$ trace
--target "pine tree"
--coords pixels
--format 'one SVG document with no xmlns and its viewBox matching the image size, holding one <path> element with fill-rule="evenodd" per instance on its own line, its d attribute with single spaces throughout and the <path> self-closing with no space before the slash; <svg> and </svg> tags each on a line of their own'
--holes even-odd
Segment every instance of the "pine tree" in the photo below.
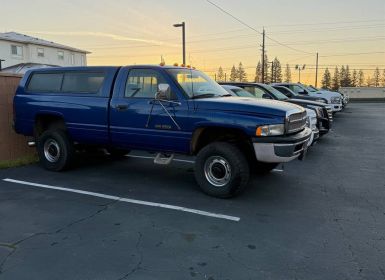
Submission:
<svg viewBox="0 0 385 280">
<path fill-rule="evenodd" d="M 352 87 L 356 87 L 358 83 L 358 74 L 356 70 L 354 69 L 352 76 L 351 85 Z"/>
<path fill-rule="evenodd" d="M 366 82 L 366 86 L 368 87 L 372 87 L 374 84 L 374 79 L 369 76 L 368 75 Z"/>
<path fill-rule="evenodd" d="M 233 66 L 231 69 L 230 75 L 230 79 L 228 79 L 232 82 L 235 82 L 237 80 L 238 76 L 237 70 L 236 69 L 234 65 Z"/>
<path fill-rule="evenodd" d="M 282 82 L 282 69 L 281 64 L 277 57 L 276 56 L 273 62 L 272 77 L 271 82 Z"/>
<path fill-rule="evenodd" d="M 341 87 L 345 87 L 346 85 L 346 71 L 344 66 L 342 64 L 339 74 L 339 83 Z"/>
<path fill-rule="evenodd" d="M 222 67 L 220 66 L 218 70 L 217 77 L 217 81 L 221 82 L 224 81 L 224 73 Z"/>
<path fill-rule="evenodd" d="M 340 76 L 339 71 L 337 66 L 336 66 L 333 77 L 332 82 L 332 90 L 338 90 L 340 86 Z"/>
<path fill-rule="evenodd" d="M 385 69 L 383 69 L 382 78 L 382 86 L 385 87 Z"/>
<path fill-rule="evenodd" d="M 352 86 L 352 79 L 350 71 L 349 65 L 346 65 L 345 72 L 345 79 L 346 87 L 348 87 Z"/>
<path fill-rule="evenodd" d="M 290 83 L 291 81 L 291 70 L 289 64 L 286 64 L 285 75 L 285 81 L 286 83 Z"/>
<path fill-rule="evenodd" d="M 245 71 L 241 62 L 239 62 L 238 71 L 237 69 L 238 74 L 238 78 L 239 82 L 247 82 L 247 75 Z"/>
<path fill-rule="evenodd" d="M 258 63 L 256 67 L 256 70 L 254 82 L 260 83 L 262 81 L 262 77 L 261 73 L 262 69 L 261 68 L 261 64 L 259 60 Z"/>
<path fill-rule="evenodd" d="M 365 81 L 365 77 L 363 71 L 361 70 L 359 70 L 358 75 L 358 86 L 360 87 L 364 86 Z"/>
<path fill-rule="evenodd" d="M 330 89 L 331 87 L 331 75 L 330 71 L 326 68 L 323 75 L 322 84 L 322 88 L 325 89 Z"/>
<path fill-rule="evenodd" d="M 376 67 L 376 68 L 373 75 L 373 84 L 375 87 L 379 87 L 380 85 L 380 72 L 378 67 Z"/>
</svg>

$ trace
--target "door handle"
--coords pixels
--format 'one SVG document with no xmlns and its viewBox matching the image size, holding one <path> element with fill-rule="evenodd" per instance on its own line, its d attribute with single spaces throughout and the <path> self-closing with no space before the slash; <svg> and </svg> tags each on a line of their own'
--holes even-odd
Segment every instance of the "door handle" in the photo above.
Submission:
<svg viewBox="0 0 385 280">
<path fill-rule="evenodd" d="M 119 111 L 123 111 L 127 110 L 129 106 L 126 104 L 119 104 L 114 107 Z"/>
</svg>

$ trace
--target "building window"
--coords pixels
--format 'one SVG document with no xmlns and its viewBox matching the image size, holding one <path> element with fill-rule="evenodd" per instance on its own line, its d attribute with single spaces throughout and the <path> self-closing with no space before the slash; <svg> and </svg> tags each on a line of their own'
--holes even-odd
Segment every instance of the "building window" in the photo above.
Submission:
<svg viewBox="0 0 385 280">
<path fill-rule="evenodd" d="M 11 53 L 12 55 L 22 57 L 23 55 L 23 47 L 21 46 L 15 45 L 11 45 Z"/>
<path fill-rule="evenodd" d="M 83 55 L 81 55 L 81 65 L 84 66 L 86 65 L 85 60 L 85 56 Z"/>
<path fill-rule="evenodd" d="M 58 59 L 60 60 L 64 60 L 64 52 L 62 51 L 58 51 Z"/>
<path fill-rule="evenodd" d="M 70 59 L 71 65 L 74 65 L 75 63 L 75 54 L 71 53 L 71 55 Z"/>
<path fill-rule="evenodd" d="M 40 57 L 44 57 L 44 48 L 37 48 L 37 56 Z"/>
</svg>

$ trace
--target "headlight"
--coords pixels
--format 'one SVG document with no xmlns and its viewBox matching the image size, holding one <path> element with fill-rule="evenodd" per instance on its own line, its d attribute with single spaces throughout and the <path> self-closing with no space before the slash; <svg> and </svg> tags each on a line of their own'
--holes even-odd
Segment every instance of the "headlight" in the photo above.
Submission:
<svg viewBox="0 0 385 280">
<path fill-rule="evenodd" d="M 276 124 L 274 125 L 266 125 L 257 127 L 256 132 L 256 136 L 272 136 L 283 135 L 285 130 L 284 124 Z"/>
<path fill-rule="evenodd" d="M 310 129 L 310 119 L 309 115 L 306 119 L 306 127 L 309 127 Z"/>
<path fill-rule="evenodd" d="M 315 101 L 317 102 L 326 103 L 328 103 L 323 99 L 316 99 Z"/>
<path fill-rule="evenodd" d="M 339 97 L 332 97 L 331 99 L 331 103 L 335 104 L 339 104 L 341 102 L 341 98 Z"/>
</svg>

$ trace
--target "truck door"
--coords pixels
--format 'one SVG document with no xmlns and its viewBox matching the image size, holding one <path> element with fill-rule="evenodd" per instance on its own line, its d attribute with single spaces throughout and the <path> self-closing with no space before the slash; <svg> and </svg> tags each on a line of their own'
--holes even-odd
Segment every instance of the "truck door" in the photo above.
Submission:
<svg viewBox="0 0 385 280">
<path fill-rule="evenodd" d="M 120 84 L 111 101 L 110 108 L 110 127 L 111 143 L 122 148 L 147 150 L 151 151 L 188 152 L 190 148 L 190 142 L 191 134 L 184 130 L 184 124 L 189 113 L 187 102 L 182 98 L 178 97 L 177 89 L 170 78 L 164 73 L 157 69 L 145 68 L 125 68 L 119 77 Z M 165 102 L 155 101 L 154 97 L 158 90 L 158 84 L 169 84 L 171 89 L 171 94 L 174 102 Z"/>
</svg>

